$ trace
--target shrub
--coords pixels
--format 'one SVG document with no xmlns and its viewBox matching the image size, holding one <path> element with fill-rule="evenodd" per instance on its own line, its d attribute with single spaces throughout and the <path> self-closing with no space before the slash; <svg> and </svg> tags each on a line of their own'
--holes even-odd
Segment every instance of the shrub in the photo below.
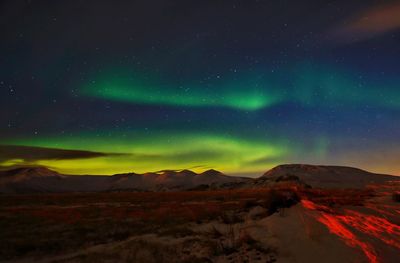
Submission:
<svg viewBox="0 0 400 263">
<path fill-rule="evenodd" d="M 259 205 L 259 204 L 256 200 L 252 199 L 253 200 L 245 200 L 243 203 L 243 208 L 248 211 L 251 208 Z"/>
<path fill-rule="evenodd" d="M 220 217 L 221 221 L 225 224 L 232 225 L 230 224 L 242 223 L 244 222 L 244 218 L 241 216 L 235 211 L 230 211 L 222 213 Z"/>
<path fill-rule="evenodd" d="M 400 202 L 400 192 L 395 192 L 394 194 L 393 192 L 392 199 L 392 200 L 396 202 Z"/>
<path fill-rule="evenodd" d="M 208 233 L 212 238 L 217 239 L 221 238 L 223 235 L 224 234 L 220 231 L 214 226 L 213 225 L 211 229 Z"/>
<path fill-rule="evenodd" d="M 281 208 L 287 208 L 299 202 L 300 200 L 299 196 L 294 192 L 290 191 L 281 191 L 279 192 L 275 190 L 270 190 L 267 194 L 262 204 L 262 206 L 268 210 L 268 214 L 272 214 L 276 212 Z"/>
</svg>

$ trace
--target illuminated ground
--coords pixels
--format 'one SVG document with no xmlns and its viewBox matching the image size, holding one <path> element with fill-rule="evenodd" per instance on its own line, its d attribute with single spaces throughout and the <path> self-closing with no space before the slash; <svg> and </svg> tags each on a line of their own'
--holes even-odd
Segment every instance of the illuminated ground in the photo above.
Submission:
<svg viewBox="0 0 400 263">
<path fill-rule="evenodd" d="M 0 223 L 2 228 L 1 239 L 5 245 L 0 248 L 1 257 L 11 262 L 27 261 L 48 262 L 147 262 L 238 262 L 320 262 L 321 257 L 326 262 L 357 262 L 386 263 L 397 262 L 400 249 L 400 206 L 391 199 L 391 195 L 400 188 L 398 182 L 384 185 L 374 185 L 364 189 L 333 190 L 325 189 L 309 189 L 291 185 L 248 189 L 206 191 L 198 192 L 61 194 L 1 196 Z M 282 208 L 283 201 L 293 194 L 301 199 L 300 203 L 289 208 Z M 274 203 L 277 199 L 280 207 L 276 212 Z"/>
</svg>

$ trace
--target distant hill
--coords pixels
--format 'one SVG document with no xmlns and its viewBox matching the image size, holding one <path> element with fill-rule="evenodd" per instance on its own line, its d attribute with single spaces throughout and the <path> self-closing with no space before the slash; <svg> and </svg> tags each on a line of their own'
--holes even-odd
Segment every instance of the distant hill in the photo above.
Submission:
<svg viewBox="0 0 400 263">
<path fill-rule="evenodd" d="M 326 166 L 318 165 L 296 164 L 285 164 L 274 167 L 256 180 L 263 181 L 276 181 L 291 178 L 295 181 L 297 179 L 313 187 L 352 188 L 364 187 L 368 184 L 375 183 L 380 183 L 392 180 L 399 180 L 400 178 L 395 176 L 372 173 L 356 168 L 341 166 Z"/>
<path fill-rule="evenodd" d="M 45 167 L 19 167 L 0 171 L 0 193 L 24 193 L 41 192 L 45 193 L 52 192 L 89 192 L 112 191 L 170 191 L 198 189 L 217 188 L 232 184 L 244 182 L 252 180 L 248 178 L 228 176 L 218 171 L 212 169 L 198 174 L 189 170 L 166 170 L 141 174 L 132 173 L 118 174 L 111 176 L 87 175 L 63 175 L 56 172 Z"/>
</svg>

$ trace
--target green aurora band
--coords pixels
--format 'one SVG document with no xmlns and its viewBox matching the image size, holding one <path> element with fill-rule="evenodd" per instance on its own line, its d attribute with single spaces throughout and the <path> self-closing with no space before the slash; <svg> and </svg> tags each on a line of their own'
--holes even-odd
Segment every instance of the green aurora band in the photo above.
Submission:
<svg viewBox="0 0 400 263">
<path fill-rule="evenodd" d="M 162 82 L 146 81 L 140 80 L 136 78 L 126 76 L 118 77 L 104 77 L 85 86 L 82 90 L 82 94 L 110 100 L 129 102 L 139 104 L 182 106 L 198 107 L 205 106 L 227 107 L 251 111 L 260 109 L 274 104 L 280 101 L 282 98 L 273 92 L 269 92 L 259 87 L 259 83 L 252 81 L 239 81 L 227 84 L 217 80 L 218 88 L 213 85 L 197 86 L 192 84 L 186 85 L 179 85 L 163 84 Z"/>
<path fill-rule="evenodd" d="M 81 95 L 116 101 L 120 101 L 137 104 L 201 107 L 211 106 L 216 107 L 226 107 L 240 110 L 253 111 L 273 106 L 285 102 L 292 102 L 307 106 L 338 107 L 365 104 L 394 108 L 400 108 L 400 90 L 398 86 L 399 81 L 389 80 L 385 83 L 379 83 L 372 80 L 367 81 L 358 73 L 336 69 L 332 66 L 316 65 L 309 63 L 302 63 L 279 72 L 263 71 L 259 70 L 257 74 L 252 73 L 238 76 L 215 77 L 207 82 L 185 83 L 163 80 L 155 77 L 142 76 L 136 72 L 129 73 L 125 70 L 115 71 L 119 73 L 105 74 L 99 77 L 94 77 L 92 81 L 81 88 Z M 234 81 L 223 81 L 229 79 Z"/>
<path fill-rule="evenodd" d="M 77 174 L 112 174 L 126 172 L 145 172 L 166 169 L 193 169 L 198 172 L 212 167 L 227 173 L 254 174 L 281 163 L 309 160 L 322 163 L 329 149 L 330 139 L 326 137 L 314 138 L 314 145 L 304 145 L 289 138 L 269 138 L 228 136 L 223 129 L 212 133 L 196 132 L 188 130 L 149 133 L 130 131 L 98 131 L 94 134 L 76 133 L 69 136 L 41 137 L 36 136 L 10 140 L 5 143 L 18 145 L 48 147 L 63 149 L 95 151 L 113 154 L 101 157 L 69 160 L 39 160 L 33 164 L 51 167 L 62 173 Z M 120 101 L 135 104 L 142 104 L 187 107 L 225 107 L 236 110 L 248 111 L 250 119 L 252 112 L 286 102 L 296 103 L 308 107 L 325 107 L 336 108 L 347 106 L 368 105 L 391 108 L 399 108 L 400 89 L 396 89 L 396 82 L 389 80 L 378 88 L 365 87 L 366 83 L 371 86 L 374 81 L 365 81 L 361 78 L 355 78 L 353 74 L 307 63 L 278 72 L 251 74 L 240 77 L 226 77 L 235 81 L 225 82 L 222 77 L 214 80 L 212 84 L 196 85 L 175 85 L 142 75 L 128 74 L 126 70 L 119 70 L 112 74 L 105 74 L 79 89 L 82 95 L 113 101 Z M 27 164 L 25 160 L 18 159 L 5 161 L 1 165 Z M 283 72 L 291 72 L 285 76 Z"/>
</svg>

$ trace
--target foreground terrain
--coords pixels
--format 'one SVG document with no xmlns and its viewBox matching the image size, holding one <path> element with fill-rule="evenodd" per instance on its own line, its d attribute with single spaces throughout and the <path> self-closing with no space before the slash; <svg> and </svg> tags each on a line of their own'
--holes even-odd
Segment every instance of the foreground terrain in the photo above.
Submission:
<svg viewBox="0 0 400 263">
<path fill-rule="evenodd" d="M 386 262 L 400 262 L 400 207 L 393 194 L 400 190 L 400 182 L 393 181 L 369 185 L 362 188 L 342 189 L 310 187 L 291 181 L 267 186 L 255 185 L 251 188 L 223 189 L 200 191 L 162 192 L 66 193 L 19 195 L 0 195 L 0 261 L 5 262 L 322 262 Z"/>
</svg>

